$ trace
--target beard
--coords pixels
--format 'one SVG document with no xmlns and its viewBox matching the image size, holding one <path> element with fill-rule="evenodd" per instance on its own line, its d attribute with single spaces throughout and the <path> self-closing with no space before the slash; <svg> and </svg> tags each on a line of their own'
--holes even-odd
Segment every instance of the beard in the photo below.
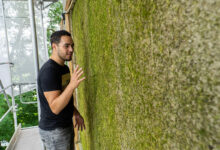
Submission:
<svg viewBox="0 0 220 150">
<path fill-rule="evenodd" d="M 64 61 L 71 61 L 72 59 L 72 54 L 70 55 L 71 54 L 67 55 L 69 54 L 64 54 L 60 53 L 60 50 L 58 50 L 58 54 L 59 58 L 63 60 Z M 68 59 L 68 57 L 69 57 L 69 58 Z"/>
<path fill-rule="evenodd" d="M 72 57 L 68 58 L 70 59 L 65 59 L 65 61 L 71 61 L 72 59 Z"/>
<path fill-rule="evenodd" d="M 58 55 L 60 58 L 61 59 L 64 61 L 71 61 L 72 60 L 72 56 L 69 57 L 71 58 L 67 58 L 63 56 Z"/>
</svg>

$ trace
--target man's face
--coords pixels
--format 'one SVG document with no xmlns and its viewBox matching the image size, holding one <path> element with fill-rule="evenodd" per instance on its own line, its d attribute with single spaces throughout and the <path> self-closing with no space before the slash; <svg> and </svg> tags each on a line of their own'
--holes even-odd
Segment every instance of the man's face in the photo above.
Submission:
<svg viewBox="0 0 220 150">
<path fill-rule="evenodd" d="M 59 57 L 60 58 L 64 61 L 70 61 L 72 59 L 72 55 L 74 50 L 74 44 L 72 38 L 69 36 L 62 36 L 59 44 L 57 46 L 56 44 L 57 52 L 57 53 Z"/>
</svg>

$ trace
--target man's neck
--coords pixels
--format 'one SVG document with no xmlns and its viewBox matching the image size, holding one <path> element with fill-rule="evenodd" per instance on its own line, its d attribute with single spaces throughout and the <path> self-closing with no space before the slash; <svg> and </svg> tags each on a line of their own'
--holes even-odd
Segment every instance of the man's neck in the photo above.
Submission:
<svg viewBox="0 0 220 150">
<path fill-rule="evenodd" d="M 50 59 L 54 60 L 55 62 L 62 66 L 64 66 L 64 61 L 61 59 L 53 55 L 51 55 Z"/>
</svg>

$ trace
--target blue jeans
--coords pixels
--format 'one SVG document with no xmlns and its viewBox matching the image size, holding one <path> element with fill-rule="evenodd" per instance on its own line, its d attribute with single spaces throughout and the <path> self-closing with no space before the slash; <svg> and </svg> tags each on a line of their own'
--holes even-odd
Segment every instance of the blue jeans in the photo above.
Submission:
<svg viewBox="0 0 220 150">
<path fill-rule="evenodd" d="M 73 126 L 69 126 L 71 127 L 63 128 L 57 128 L 53 130 L 44 130 L 39 128 L 39 132 L 41 137 L 41 139 L 43 143 L 46 148 L 46 150 L 74 150 L 74 133 Z"/>
</svg>

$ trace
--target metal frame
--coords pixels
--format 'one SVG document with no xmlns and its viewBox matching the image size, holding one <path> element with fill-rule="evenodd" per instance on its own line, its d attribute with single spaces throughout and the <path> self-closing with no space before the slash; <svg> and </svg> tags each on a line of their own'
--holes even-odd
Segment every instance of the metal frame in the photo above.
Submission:
<svg viewBox="0 0 220 150">
<path fill-rule="evenodd" d="M 48 49 L 46 41 L 47 38 L 46 35 L 47 37 L 44 26 L 44 24 L 43 20 L 44 22 L 43 17 L 43 13 L 42 13 L 44 9 L 44 5 L 43 0 L 40 0 L 39 5 L 40 3 L 40 16 L 42 17 L 40 17 L 42 28 L 42 32 L 44 39 L 43 41 L 45 49 L 46 49 L 45 51 L 46 55 L 44 55 L 48 58 L 49 58 L 48 53 L 48 51 L 46 50 Z"/>
<path fill-rule="evenodd" d="M 17 127 L 17 123 L 16 106 L 14 98 L 14 94 L 13 87 L 15 86 L 19 86 L 19 88 L 20 102 L 24 104 L 32 104 L 37 102 L 25 102 L 22 100 L 21 91 L 21 85 L 32 84 L 34 83 L 22 83 L 16 84 L 12 83 L 12 79 L 11 68 L 9 70 L 10 76 L 10 81 L 12 84 L 6 87 L 3 87 L 3 84 L 0 85 L 2 89 L 0 91 L 1 94 L 3 92 L 4 95 L 9 107 L 8 111 L 6 112 L 0 120 L 0 122 L 4 119 L 7 114 L 12 110 L 13 114 L 15 130 Z M 35 19 L 34 4 L 35 0 L 4 0 L 5 1 L 28 1 L 29 9 L 30 19 L 32 34 L 33 51 L 34 55 L 35 63 L 35 71 L 36 77 L 38 76 L 39 68 L 38 48 L 37 44 L 36 27 Z M 6 40 L 6 46 L 8 57 L 8 62 L 1 62 L 0 65 L 4 65 L 8 64 L 11 66 L 10 67 L 14 65 L 10 60 L 9 51 L 8 32 L 7 31 L 6 22 L 5 18 L 6 18 L 4 10 L 4 5 L 3 0 L 1 0 L 0 1 L 1 6 L 2 4 L 2 14 Z M 43 39 L 46 55 L 47 59 L 48 57 L 46 41 L 46 34 L 44 29 L 43 20 L 43 12 L 42 14 L 43 9 L 46 9 L 43 6 L 43 2 L 51 2 L 53 3 L 59 1 L 57 0 L 36 0 L 39 1 L 40 7 L 41 23 L 43 28 L 42 30 L 44 41 Z M 5 90 L 9 88 L 11 88 L 11 91 L 12 103 L 11 105 L 6 94 Z M 37 93 L 38 113 L 38 119 L 40 119 L 40 108 L 38 92 Z M 37 89 L 37 85 L 35 82 L 36 86 L 36 90 Z"/>
<path fill-rule="evenodd" d="M 12 84 L 10 85 L 6 86 L 8 87 L 3 87 L 1 91 L 0 89 L 0 93 L 4 92 L 4 91 L 14 85 Z M 2 86 L 3 86 L 3 85 L 2 84 Z"/>
<path fill-rule="evenodd" d="M 33 50 L 35 62 L 35 73 L 37 78 L 39 71 L 39 65 L 38 50 L 37 42 L 36 29 L 35 16 L 34 7 L 33 3 L 34 5 L 34 1 L 32 0 L 28 0 L 29 8 L 30 19 L 32 34 L 32 38 Z M 40 104 L 38 92 L 37 92 L 37 96 L 38 112 L 38 120 L 40 120 Z M 38 91 L 38 87 L 36 83 L 36 90 Z"/>
<path fill-rule="evenodd" d="M 2 89 L 0 92 L 1 94 L 1 92 L 5 93 L 5 91 L 7 88 L 11 88 L 12 94 L 11 93 L 12 102 L 12 106 L 10 106 L 6 113 L 1 117 L 0 122 L 5 118 L 10 111 L 14 112 L 13 113 L 14 123 L 14 127 L 16 131 L 17 127 L 17 121 L 16 108 L 17 108 L 14 97 L 13 90 L 13 84 L 9 86 L 7 86 L 7 87 Z M 3 88 L 3 85 L 2 86 Z M 6 96 L 7 98 L 7 95 Z"/>
<path fill-rule="evenodd" d="M 14 122 L 16 126 L 15 127 L 16 130 L 17 126 L 17 119 L 16 113 L 17 105 L 16 105 L 13 93 L 12 94 L 12 103 L 11 105 L 8 99 L 7 95 L 5 91 L 6 89 L 11 88 L 13 92 L 13 86 L 19 86 L 19 88 L 20 102 L 23 104 L 32 104 L 37 103 L 36 101 L 26 102 L 22 101 L 21 90 L 21 86 L 23 85 L 34 84 L 36 83 L 19 83 L 10 85 L 5 88 L 3 86 L 1 82 L 1 79 L 0 81 L 0 85 L 2 89 L 0 92 L 1 93 L 3 93 L 8 104 L 9 109 L 4 114 L 0 119 L 0 122 L 5 118 L 10 111 L 12 111 L 14 119 Z M 14 113 L 15 115 L 16 117 L 14 117 Z"/>
<path fill-rule="evenodd" d="M 4 89 L 4 87 L 0 79 L 0 85 L 3 90 L 1 90 L 3 93 L 8 105 L 9 108 L 11 105 L 9 101 L 8 97 Z M 1 93 L 1 92 L 0 91 L 0 93 Z"/>
<path fill-rule="evenodd" d="M 7 115 L 13 108 L 13 106 L 9 107 L 9 108 L 5 114 L 0 118 L 0 123 Z"/>
<path fill-rule="evenodd" d="M 5 32 L 6 41 L 6 45 L 8 57 L 9 62 L 12 62 L 10 61 L 9 52 L 9 48 L 8 39 L 8 35 L 6 25 L 5 16 L 4 9 L 4 5 L 3 0 L 0 1 L 1 2 L 2 8 L 3 20 Z M 11 92 L 12 96 L 11 94 L 12 100 L 12 107 L 14 122 L 14 127 L 16 130 L 17 126 L 17 119 L 16 110 L 14 97 L 13 93 L 13 89 L 11 85 Z M 9 70 L 10 74 L 10 79 L 12 84 L 12 79 L 11 81 L 12 77 L 11 72 L 11 67 Z"/>
<path fill-rule="evenodd" d="M 23 85 L 19 84 L 18 87 L 19 85 L 19 98 L 21 103 L 24 104 L 36 104 L 37 102 L 38 101 L 34 101 L 26 102 L 22 100 L 22 96 L 21 87 Z M 35 84 L 34 82 L 33 84 Z"/>
<path fill-rule="evenodd" d="M 46 37 L 46 33 L 44 29 L 43 14 L 43 10 L 48 7 L 52 4 L 58 1 L 59 0 L 4 0 L 5 1 L 18 1 L 16 2 L 23 1 L 28 1 L 29 11 L 31 28 L 32 32 L 32 38 L 33 50 L 35 62 L 35 71 L 36 77 L 38 76 L 39 68 L 38 48 L 37 45 L 36 26 L 35 21 L 34 2 L 38 1 L 39 2 L 40 1 L 40 8 L 41 22 L 43 29 L 42 31 L 44 40 L 44 44 L 45 50 L 46 50 L 47 50 Z M 3 92 L 9 107 L 9 108 L 5 114 L 0 118 L 0 122 L 8 115 L 11 110 L 13 112 L 14 124 L 15 131 L 17 131 L 17 129 L 21 128 L 21 125 L 18 126 L 17 121 L 16 109 L 17 107 L 15 102 L 14 95 L 13 87 L 15 86 L 19 86 L 19 91 L 20 99 L 21 103 L 26 104 L 32 104 L 37 102 L 25 102 L 22 100 L 21 91 L 22 88 L 21 87 L 22 85 L 31 84 L 36 84 L 37 95 L 38 113 L 38 119 L 40 119 L 40 105 L 38 93 L 38 88 L 36 83 L 18 83 L 16 84 L 11 82 L 12 84 L 6 87 L 3 87 L 2 83 L 1 85 L 2 89 L 0 91 L 1 94 Z M 10 66 L 10 80 L 12 80 L 11 66 L 15 65 L 11 62 L 10 61 L 9 54 L 9 50 L 8 35 L 7 31 L 5 18 L 6 18 L 5 13 L 4 10 L 4 5 L 3 0 L 1 0 L 0 1 L 0 3 L 2 6 L 3 21 L 4 25 L 6 41 L 8 56 L 9 59 L 7 60 L 10 62 L 1 62 L 0 65 L 2 65 L 9 64 Z M 10 101 L 9 101 L 6 93 L 5 90 L 7 89 L 9 88 L 11 89 L 11 93 L 12 103 L 10 106 Z M 43 5 L 44 3 L 42 2 L 51 2 L 50 4 L 44 7 Z M 46 51 L 46 56 L 48 59 L 48 52 Z M 12 17 L 7 17 L 7 18 L 11 18 Z M 12 139 L 14 139 L 13 136 Z M 44 150 L 43 146 L 42 147 Z"/>
<path fill-rule="evenodd" d="M 4 65 L 9 64 L 10 65 L 14 65 L 14 63 L 10 62 L 1 62 L 0 65 Z"/>
</svg>

